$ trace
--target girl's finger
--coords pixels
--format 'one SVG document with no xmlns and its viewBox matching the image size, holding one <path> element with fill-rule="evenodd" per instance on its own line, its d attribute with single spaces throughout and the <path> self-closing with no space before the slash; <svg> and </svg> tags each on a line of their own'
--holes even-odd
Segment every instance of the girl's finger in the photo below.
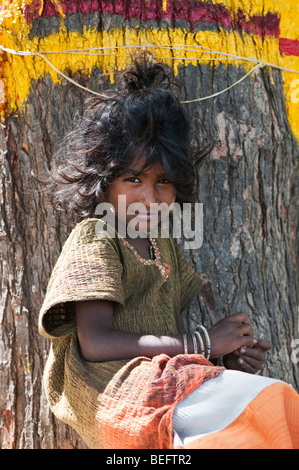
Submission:
<svg viewBox="0 0 299 470">
<path fill-rule="evenodd" d="M 254 335 L 254 331 L 252 327 L 248 324 L 241 323 L 239 326 L 239 334 L 243 336 L 247 335 L 253 337 Z"/>
<path fill-rule="evenodd" d="M 256 346 L 256 348 L 259 348 L 261 350 L 266 351 L 272 348 L 272 344 L 271 342 L 267 340 L 263 340 L 257 339 Z"/>
<path fill-rule="evenodd" d="M 246 358 L 251 358 L 258 361 L 263 361 L 265 358 L 265 353 L 261 350 L 255 348 L 245 347 L 247 348 L 243 347 L 237 351 L 238 355 L 243 357 Z"/>
<path fill-rule="evenodd" d="M 245 348 L 253 348 L 255 344 L 254 339 L 252 335 L 246 334 L 248 335 L 240 335 L 239 337 L 240 343 L 243 345 L 239 348 L 237 350 L 238 352 L 241 348 L 241 347 Z"/>
<path fill-rule="evenodd" d="M 245 313 L 241 312 L 236 312 L 238 313 L 232 314 L 229 318 L 233 321 L 238 322 L 246 324 L 250 324 L 250 321 L 248 317 Z"/>
<path fill-rule="evenodd" d="M 243 370 L 249 373 L 255 373 L 259 370 L 260 370 L 263 364 L 263 362 L 262 361 L 258 361 L 254 359 L 247 357 L 243 357 L 243 356 L 238 359 L 238 363 L 241 365 Z"/>
</svg>

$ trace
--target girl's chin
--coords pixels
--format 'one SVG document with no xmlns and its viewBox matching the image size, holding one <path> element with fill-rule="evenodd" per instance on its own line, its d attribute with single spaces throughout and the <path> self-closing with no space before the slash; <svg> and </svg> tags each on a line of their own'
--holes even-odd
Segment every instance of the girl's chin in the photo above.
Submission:
<svg viewBox="0 0 299 470">
<path fill-rule="evenodd" d="M 150 216 L 146 215 L 144 216 L 136 216 L 124 218 L 119 216 L 116 221 L 116 228 L 120 233 L 128 235 L 132 238 L 142 237 L 144 235 L 145 239 L 147 237 L 147 233 L 150 232 L 156 228 L 160 221 L 160 216 Z"/>
</svg>

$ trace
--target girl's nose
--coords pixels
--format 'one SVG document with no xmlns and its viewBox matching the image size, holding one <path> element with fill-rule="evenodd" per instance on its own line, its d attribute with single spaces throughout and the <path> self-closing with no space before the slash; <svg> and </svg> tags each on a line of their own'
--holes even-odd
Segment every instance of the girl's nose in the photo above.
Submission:
<svg viewBox="0 0 299 470">
<path fill-rule="evenodd" d="M 144 186 L 142 193 L 142 200 L 143 204 L 148 208 L 146 209 L 150 209 L 150 204 L 159 202 L 158 200 L 156 191 L 154 185 L 150 185 L 150 184 L 145 187 Z"/>
</svg>

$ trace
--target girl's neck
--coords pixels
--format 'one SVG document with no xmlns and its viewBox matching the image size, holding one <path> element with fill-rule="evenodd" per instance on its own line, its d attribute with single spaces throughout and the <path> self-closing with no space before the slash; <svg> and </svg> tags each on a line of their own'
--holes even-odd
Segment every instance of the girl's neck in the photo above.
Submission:
<svg viewBox="0 0 299 470">
<path fill-rule="evenodd" d="M 150 243 L 148 239 L 149 238 L 140 238 L 142 237 L 132 238 L 128 236 L 125 239 L 130 245 L 134 247 L 134 248 L 141 257 L 145 259 L 150 259 Z"/>
</svg>

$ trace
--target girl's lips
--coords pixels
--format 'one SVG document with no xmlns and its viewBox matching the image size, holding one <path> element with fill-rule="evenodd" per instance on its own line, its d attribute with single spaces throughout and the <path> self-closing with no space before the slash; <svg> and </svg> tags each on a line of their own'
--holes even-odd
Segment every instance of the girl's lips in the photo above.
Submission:
<svg viewBox="0 0 299 470">
<path fill-rule="evenodd" d="M 144 213 L 140 213 L 136 216 L 140 219 L 143 220 L 150 220 L 158 217 L 158 214 L 154 213 L 150 213 L 142 214 Z"/>
</svg>

